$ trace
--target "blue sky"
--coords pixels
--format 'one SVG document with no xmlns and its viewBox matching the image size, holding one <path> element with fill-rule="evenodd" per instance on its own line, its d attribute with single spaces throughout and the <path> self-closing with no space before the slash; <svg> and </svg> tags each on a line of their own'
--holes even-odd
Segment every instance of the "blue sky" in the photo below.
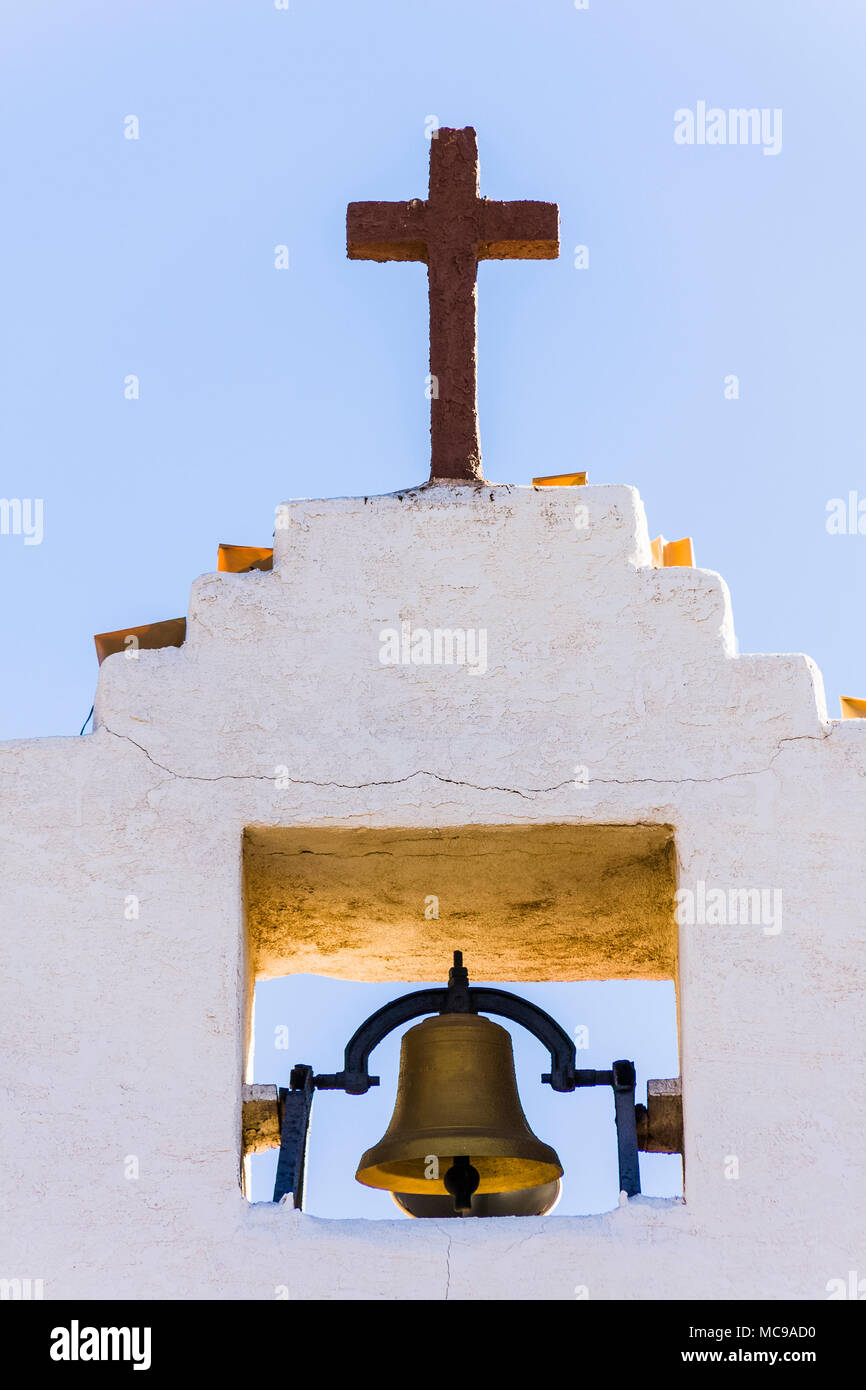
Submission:
<svg viewBox="0 0 866 1390">
<path fill-rule="evenodd" d="M 827 534 L 827 502 L 866 492 L 862 398 L 864 321 L 862 138 L 866 11 L 852 0 L 660 0 L 591 0 L 587 11 L 566 0 L 442 0 L 435 8 L 396 0 L 288 0 L 157 0 L 119 5 L 108 0 L 5 0 L 0 68 L 4 288 L 0 409 L 3 498 L 43 500 L 43 543 L 0 533 L 2 659 L 0 738 L 77 733 L 92 702 L 96 673 L 93 633 L 184 614 L 193 577 L 215 567 L 217 543 L 269 544 L 275 505 L 286 497 L 382 493 L 425 480 L 429 461 L 425 268 L 347 262 L 344 207 L 351 200 L 425 196 L 428 120 L 477 127 L 484 195 L 557 200 L 562 212 L 562 256 L 557 263 L 484 263 L 479 272 L 481 438 L 489 478 L 525 484 L 534 474 L 587 468 L 591 481 L 636 484 L 656 534 L 693 536 L 699 565 L 719 570 L 730 585 L 742 651 L 807 651 L 824 670 L 831 715 L 841 694 L 866 696 L 862 606 L 866 536 Z M 674 143 L 674 112 L 698 104 L 782 110 L 782 148 Z M 289 247 L 289 270 L 274 269 L 276 246 Z M 574 268 L 574 246 L 589 247 L 589 268 Z M 725 377 L 738 376 L 740 399 L 725 399 Z M 124 399 L 124 380 L 139 377 L 139 400 Z M 139 139 L 123 138 L 128 115 L 139 118 Z"/>
</svg>

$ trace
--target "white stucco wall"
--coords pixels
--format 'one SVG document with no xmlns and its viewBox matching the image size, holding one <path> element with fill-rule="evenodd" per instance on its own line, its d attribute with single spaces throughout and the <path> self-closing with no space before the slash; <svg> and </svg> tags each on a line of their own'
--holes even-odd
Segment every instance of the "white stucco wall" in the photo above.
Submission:
<svg viewBox="0 0 866 1390">
<path fill-rule="evenodd" d="M 825 1297 L 826 1281 L 866 1267 L 862 1158 L 866 721 L 827 721 L 820 676 L 805 656 L 737 656 L 727 589 L 715 573 L 651 567 L 644 512 L 633 489 L 432 488 L 386 497 L 289 503 L 280 516 L 273 573 L 203 575 L 193 586 L 185 647 L 109 658 L 101 669 L 92 736 L 7 743 L 0 749 L 3 1069 L 2 1181 L 7 1209 L 0 1246 L 0 1276 L 43 1278 L 46 1296 L 157 1298 L 311 1298 L 512 1297 L 569 1299 L 583 1285 L 591 1298 Z M 686 1203 L 638 1200 L 606 1216 L 433 1223 L 330 1221 L 244 1200 L 238 1182 L 248 980 L 241 880 L 241 837 L 247 825 L 428 827 L 560 823 L 673 825 L 680 884 L 781 889 L 783 925 L 680 926 L 680 1019 L 686 1139 Z M 408 618 L 414 626 L 487 630 L 489 669 L 380 665 L 379 632 Z M 138 920 L 125 919 L 127 894 L 140 900 Z M 575 504 L 588 507 L 588 527 L 574 527 Z M 137 1156 L 139 1178 L 125 1178 L 125 1156 Z M 739 1158 L 739 1179 L 724 1177 L 729 1155 Z M 588 767 L 587 785 L 574 785 L 575 764 Z"/>
</svg>

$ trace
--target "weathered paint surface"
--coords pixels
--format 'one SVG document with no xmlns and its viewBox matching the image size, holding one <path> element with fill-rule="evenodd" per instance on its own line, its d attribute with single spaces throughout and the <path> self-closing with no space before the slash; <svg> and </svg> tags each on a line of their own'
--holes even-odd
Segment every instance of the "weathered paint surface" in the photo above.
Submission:
<svg viewBox="0 0 866 1390">
<path fill-rule="evenodd" d="M 289 503 L 279 514 L 273 572 L 207 574 L 194 583 L 184 647 L 109 658 L 100 669 L 95 734 L 6 744 L 0 751 L 4 1118 L 0 1148 L 6 1215 L 0 1250 L 0 1277 L 44 1279 L 45 1297 L 527 1298 L 732 1297 L 824 1297 L 828 1280 L 866 1272 L 861 1131 L 866 722 L 827 721 L 820 676 L 804 655 L 737 656 L 727 589 L 715 573 L 654 568 L 638 495 L 626 487 L 551 489 L 435 486 L 391 497 Z M 244 834 L 575 826 L 668 827 L 679 889 L 767 889 L 773 910 L 765 920 L 680 923 L 678 961 L 686 1158 L 686 1203 L 638 1200 L 605 1216 L 452 1223 L 329 1221 L 246 1202 L 240 1191 L 241 1105 L 252 972 L 244 917 Z M 414 628 L 485 631 L 487 667 L 380 663 L 381 630 Z M 562 962 L 539 935 L 535 959 L 522 960 L 526 978 L 555 977 Z M 395 978 L 395 964 L 380 950 L 365 978 Z M 318 951 L 321 974 L 330 971 L 326 921 Z"/>
</svg>

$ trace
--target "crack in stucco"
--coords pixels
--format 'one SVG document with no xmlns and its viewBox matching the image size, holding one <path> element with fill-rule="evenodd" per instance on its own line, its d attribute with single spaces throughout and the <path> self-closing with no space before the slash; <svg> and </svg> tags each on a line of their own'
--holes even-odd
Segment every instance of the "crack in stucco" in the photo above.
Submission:
<svg viewBox="0 0 866 1390">
<path fill-rule="evenodd" d="M 503 1259 L 514 1250 L 534 1239 L 536 1239 L 540 1236 L 547 1234 L 547 1228 L 543 1227 L 539 1230 L 533 1231 L 521 1239 L 511 1244 L 501 1253 Z"/>
<path fill-rule="evenodd" d="M 336 859 L 341 861 L 358 860 L 374 857 L 398 857 L 404 861 L 410 859 L 433 860 L 441 855 L 441 847 L 459 839 L 453 835 L 447 839 L 429 838 L 423 842 L 433 850 L 414 854 L 405 852 L 403 846 L 417 841 L 394 840 L 397 849 L 377 849 L 354 854 L 347 849 L 331 851 L 316 850 L 306 847 L 288 850 L 261 850 L 261 857 L 268 859 L 273 857 L 291 859 L 318 857 Z M 560 851 L 573 852 L 573 844 L 547 840 L 531 848 L 526 848 L 513 844 L 509 844 L 509 854 L 526 856 L 536 859 L 543 855 Z M 640 827 L 656 831 L 663 827 L 662 823 L 646 820 L 636 820 L 617 823 L 606 823 L 605 828 L 633 830 Z M 495 849 L 488 851 L 473 850 L 463 855 L 450 847 L 447 851 L 450 858 L 472 861 L 485 858 L 498 858 L 501 852 Z"/>
<path fill-rule="evenodd" d="M 279 779 L 295 785 L 346 790 L 362 790 L 379 786 L 396 786 L 410 781 L 417 777 L 429 777 L 444 784 L 466 787 L 478 791 L 496 791 L 526 799 L 551 793 L 573 784 L 574 779 L 570 778 L 548 787 L 518 789 L 495 784 L 481 785 L 422 769 L 396 778 L 375 780 L 354 784 L 291 777 L 287 775 L 249 774 L 223 774 L 213 777 L 177 772 L 154 759 L 146 748 L 128 735 L 120 734 L 104 725 L 100 725 L 112 737 L 128 742 L 141 751 L 151 764 L 177 780 L 210 782 L 230 780 L 274 782 Z M 704 785 L 763 775 L 770 771 L 784 744 L 800 741 L 825 741 L 833 732 L 829 730 L 823 734 L 787 736 L 781 739 L 767 766 L 759 769 L 743 770 L 707 777 L 688 777 L 671 778 L 649 777 L 619 778 L 590 777 L 588 783 L 580 785 L 615 785 L 628 786 L 650 784 L 661 786 L 678 786 L 687 784 Z"/>
<path fill-rule="evenodd" d="M 447 1242 L 445 1254 L 446 1278 L 444 1301 L 449 1301 L 452 1274 L 451 1259 L 453 1244 L 453 1238 L 448 1232 L 444 1230 Z M 519 1247 L 548 1233 L 546 1224 L 539 1230 L 535 1230 L 509 1245 L 501 1254 L 500 1258 L 504 1259 Z"/>
</svg>

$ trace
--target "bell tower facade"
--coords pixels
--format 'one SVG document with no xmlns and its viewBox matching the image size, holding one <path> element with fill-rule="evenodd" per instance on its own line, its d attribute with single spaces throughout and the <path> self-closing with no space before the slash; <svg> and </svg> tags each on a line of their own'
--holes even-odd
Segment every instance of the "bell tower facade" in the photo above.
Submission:
<svg viewBox="0 0 866 1390">
<path fill-rule="evenodd" d="M 183 645 L 108 656 L 101 666 L 92 735 L 11 743 L 1 749 L 3 918 L 18 924 L 0 980 L 11 1072 L 1 1154 L 10 1207 L 4 1256 L 10 1276 L 42 1278 L 46 1298 L 275 1298 L 459 1298 L 613 1298 L 821 1298 L 863 1258 L 859 1133 L 850 1123 L 850 1060 L 859 1051 L 865 861 L 861 851 L 866 722 L 828 720 L 819 673 L 805 655 L 739 655 L 725 582 L 708 570 L 655 565 L 641 499 L 627 486 L 536 488 L 438 484 L 388 496 L 293 502 L 279 508 L 272 570 L 209 573 L 194 582 Z M 248 1080 L 254 980 L 301 970 L 352 980 L 439 980 L 457 938 L 476 980 L 676 979 L 679 1009 L 685 1198 L 631 1198 L 601 1217 L 522 1216 L 519 1249 L 509 1220 L 449 1222 L 317 1220 L 287 1203 L 249 1203 L 242 1190 L 244 1085 Z M 423 856 L 435 855 L 466 915 L 425 921 Z M 512 910 L 538 868 L 558 905 L 543 933 L 533 909 Z M 401 889 L 383 895 L 368 850 L 387 844 Z M 369 1181 L 388 1164 L 387 1135 L 361 1166 Z M 557 1177 L 541 1146 L 530 1155 L 540 1183 Z M 351 901 L 345 887 L 348 859 L 363 877 Z M 129 894 L 140 903 L 134 922 L 124 916 Z"/>
</svg>

